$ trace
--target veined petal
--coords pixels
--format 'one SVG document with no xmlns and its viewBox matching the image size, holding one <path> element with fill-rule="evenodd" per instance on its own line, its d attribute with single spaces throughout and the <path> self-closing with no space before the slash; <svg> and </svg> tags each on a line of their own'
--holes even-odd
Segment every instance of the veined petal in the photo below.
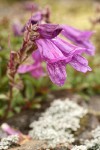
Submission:
<svg viewBox="0 0 100 150">
<path fill-rule="evenodd" d="M 52 82 L 59 86 L 62 86 L 65 82 L 67 76 L 66 72 L 66 68 L 64 62 L 60 61 L 59 62 L 51 64 L 49 62 L 47 65 L 47 70 L 50 78 Z"/>
<path fill-rule="evenodd" d="M 67 42 L 67 41 L 61 39 L 57 37 L 57 38 L 51 40 L 55 43 L 55 44 L 66 56 L 70 54 L 71 53 L 72 54 L 73 53 L 78 54 L 82 54 L 85 50 L 86 52 L 86 49 L 81 47 L 79 47 Z"/>
<path fill-rule="evenodd" d="M 61 26 L 48 23 L 46 24 L 42 24 L 38 26 L 38 31 L 40 34 L 41 39 L 42 38 L 49 39 L 55 38 L 62 30 Z"/>
<path fill-rule="evenodd" d="M 34 66 L 32 65 L 22 65 L 18 68 L 17 72 L 19 73 L 23 73 L 21 74 L 32 71 L 34 68 Z"/>
<path fill-rule="evenodd" d="M 74 28 L 70 26 L 64 25 L 62 25 L 63 31 L 62 29 L 62 34 L 70 40 L 74 41 L 75 43 L 76 39 L 78 41 L 84 41 L 82 40 L 88 41 L 90 39 L 94 32 L 92 31 L 82 31 Z"/>
<path fill-rule="evenodd" d="M 62 30 L 61 34 L 62 32 L 62 36 L 63 35 L 70 40 L 74 41 L 75 42 L 77 37 L 80 36 L 81 32 L 81 31 L 74 28 L 70 26 L 64 25 L 62 25 L 63 30 Z"/>
<path fill-rule="evenodd" d="M 29 72 L 29 74 L 30 72 L 32 76 L 36 78 L 39 78 L 44 76 L 45 75 L 42 65 L 39 63 L 35 63 L 31 65 L 21 65 L 18 69 L 18 73 L 22 73 L 21 74 Z"/>
<path fill-rule="evenodd" d="M 39 50 L 38 49 L 36 50 L 32 53 L 32 57 L 36 63 L 41 63 L 42 61 L 42 60 Z"/>
<path fill-rule="evenodd" d="M 80 33 L 78 37 L 77 38 L 78 41 L 88 41 L 94 33 L 95 32 L 89 31 L 80 31 Z"/>
<path fill-rule="evenodd" d="M 55 46 L 51 40 L 45 40 L 47 39 L 43 40 L 45 39 L 39 39 L 41 40 L 37 40 L 36 42 L 38 46 L 39 51 L 43 60 L 49 63 L 53 63 L 61 60 L 65 60 L 66 58 L 63 54 L 56 46 L 56 44 Z"/>
<path fill-rule="evenodd" d="M 83 57 L 79 55 L 77 55 L 74 57 L 73 58 L 69 64 L 75 69 L 78 71 L 85 73 L 88 71 L 91 71 L 91 69 L 88 65 L 88 61 Z"/>
<path fill-rule="evenodd" d="M 69 62 L 68 62 L 72 67 L 78 71 L 82 72 L 86 73 L 84 72 L 91 71 L 91 69 L 88 65 L 88 61 L 83 57 L 80 55 L 87 49 L 80 47 L 78 47 L 63 40 L 59 38 L 55 38 L 57 39 L 53 39 L 54 43 L 56 44 L 66 57 L 72 56 L 71 57 L 71 58 Z"/>
<path fill-rule="evenodd" d="M 46 74 L 44 71 L 42 66 L 41 65 L 37 65 L 39 66 L 37 67 L 31 71 L 30 72 L 33 77 L 38 79 L 39 78 L 45 76 Z"/>
<path fill-rule="evenodd" d="M 88 47 L 87 48 L 85 52 L 89 55 L 93 56 L 95 53 L 95 47 L 92 43 L 87 41 L 83 41 L 83 44 L 81 43 L 78 45 L 83 46 L 84 43 L 84 47 Z"/>
<path fill-rule="evenodd" d="M 90 31 L 81 31 L 69 26 L 63 25 L 62 26 L 63 29 L 61 33 L 63 34 L 61 35 L 63 35 L 70 40 L 76 44 L 87 49 L 86 50 L 85 52 L 90 55 L 94 55 L 95 48 L 91 42 L 90 41 L 89 42 L 90 38 L 94 32 Z"/>
</svg>

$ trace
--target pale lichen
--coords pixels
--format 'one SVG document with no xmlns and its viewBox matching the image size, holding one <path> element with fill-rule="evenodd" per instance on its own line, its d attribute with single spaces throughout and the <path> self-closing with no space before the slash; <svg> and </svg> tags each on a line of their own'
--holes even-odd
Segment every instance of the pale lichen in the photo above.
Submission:
<svg viewBox="0 0 100 150">
<path fill-rule="evenodd" d="M 68 143 L 72 143 L 76 140 L 75 139 L 73 132 L 77 131 L 80 127 L 80 120 L 85 114 L 86 116 L 87 110 L 81 107 L 77 104 L 72 101 L 71 101 L 68 99 L 64 100 L 58 99 L 59 100 L 55 100 L 51 105 L 52 106 L 45 111 L 41 116 L 38 121 L 34 121 L 30 126 L 32 129 L 29 133 L 29 134 L 33 139 L 38 140 L 42 140 L 47 142 L 49 148 L 50 147 L 56 147 L 57 144 Z"/>
<path fill-rule="evenodd" d="M 0 146 L 0 150 L 6 150 L 13 146 L 17 145 L 19 140 L 19 139 L 18 135 L 13 135 L 9 136 L 5 138 L 1 139 Z"/>
<path fill-rule="evenodd" d="M 78 145 L 74 146 L 71 150 L 87 150 L 87 147 L 84 145 L 76 146 Z"/>
</svg>

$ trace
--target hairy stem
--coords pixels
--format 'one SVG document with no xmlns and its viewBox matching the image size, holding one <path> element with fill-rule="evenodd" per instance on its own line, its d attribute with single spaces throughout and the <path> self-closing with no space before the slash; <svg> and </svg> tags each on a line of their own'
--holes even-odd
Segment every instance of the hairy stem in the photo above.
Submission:
<svg viewBox="0 0 100 150">
<path fill-rule="evenodd" d="M 23 42 L 21 47 L 17 52 L 13 51 L 11 51 L 10 55 L 10 59 L 8 63 L 7 73 L 9 80 L 9 96 L 8 100 L 9 99 L 7 107 L 5 111 L 4 119 L 5 118 L 7 118 L 9 113 L 12 109 L 13 92 L 13 88 L 16 87 L 17 83 L 16 84 L 15 78 L 17 71 L 17 70 L 22 63 L 30 56 L 30 54 L 37 49 L 37 46 L 34 40 L 32 39 L 31 41 L 31 31 L 33 34 L 33 31 L 31 29 L 31 25 L 30 25 L 25 32 Z"/>
</svg>

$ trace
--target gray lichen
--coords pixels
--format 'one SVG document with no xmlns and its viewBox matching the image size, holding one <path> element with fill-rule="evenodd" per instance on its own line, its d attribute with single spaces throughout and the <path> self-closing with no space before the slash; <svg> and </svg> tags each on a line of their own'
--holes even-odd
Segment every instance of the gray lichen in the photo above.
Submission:
<svg viewBox="0 0 100 150">
<path fill-rule="evenodd" d="M 80 127 L 80 120 L 85 114 L 86 116 L 87 110 L 81 107 L 72 101 L 68 100 L 70 99 L 63 100 L 57 99 L 59 100 L 55 100 L 51 105 L 51 107 L 46 110 L 39 119 L 38 121 L 34 121 L 30 126 L 32 129 L 29 133 L 29 134 L 33 139 L 38 140 L 42 140 L 47 142 L 48 146 L 48 147 L 52 147 L 52 148 L 56 147 L 57 144 L 68 143 L 73 143 L 75 140 L 73 132 L 77 131 Z"/>
<path fill-rule="evenodd" d="M 15 145 L 19 144 L 18 143 L 19 139 L 18 135 L 12 135 L 10 136 L 9 136 L 5 138 L 1 139 L 0 146 L 0 150 L 6 150 L 12 146 Z"/>
<path fill-rule="evenodd" d="M 79 146 L 75 146 L 70 150 L 87 150 L 87 147 L 85 145 L 81 145 Z"/>
</svg>

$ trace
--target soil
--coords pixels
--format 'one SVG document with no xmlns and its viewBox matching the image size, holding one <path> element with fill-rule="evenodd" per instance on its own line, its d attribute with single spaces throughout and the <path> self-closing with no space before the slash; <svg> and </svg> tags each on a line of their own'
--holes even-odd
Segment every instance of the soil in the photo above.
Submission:
<svg viewBox="0 0 100 150">
<path fill-rule="evenodd" d="M 43 148 L 44 147 L 46 147 L 45 143 L 40 141 L 28 141 L 30 142 L 26 142 L 26 143 L 21 145 L 20 147 L 8 149 L 11 150 L 39 150 Z"/>
</svg>

